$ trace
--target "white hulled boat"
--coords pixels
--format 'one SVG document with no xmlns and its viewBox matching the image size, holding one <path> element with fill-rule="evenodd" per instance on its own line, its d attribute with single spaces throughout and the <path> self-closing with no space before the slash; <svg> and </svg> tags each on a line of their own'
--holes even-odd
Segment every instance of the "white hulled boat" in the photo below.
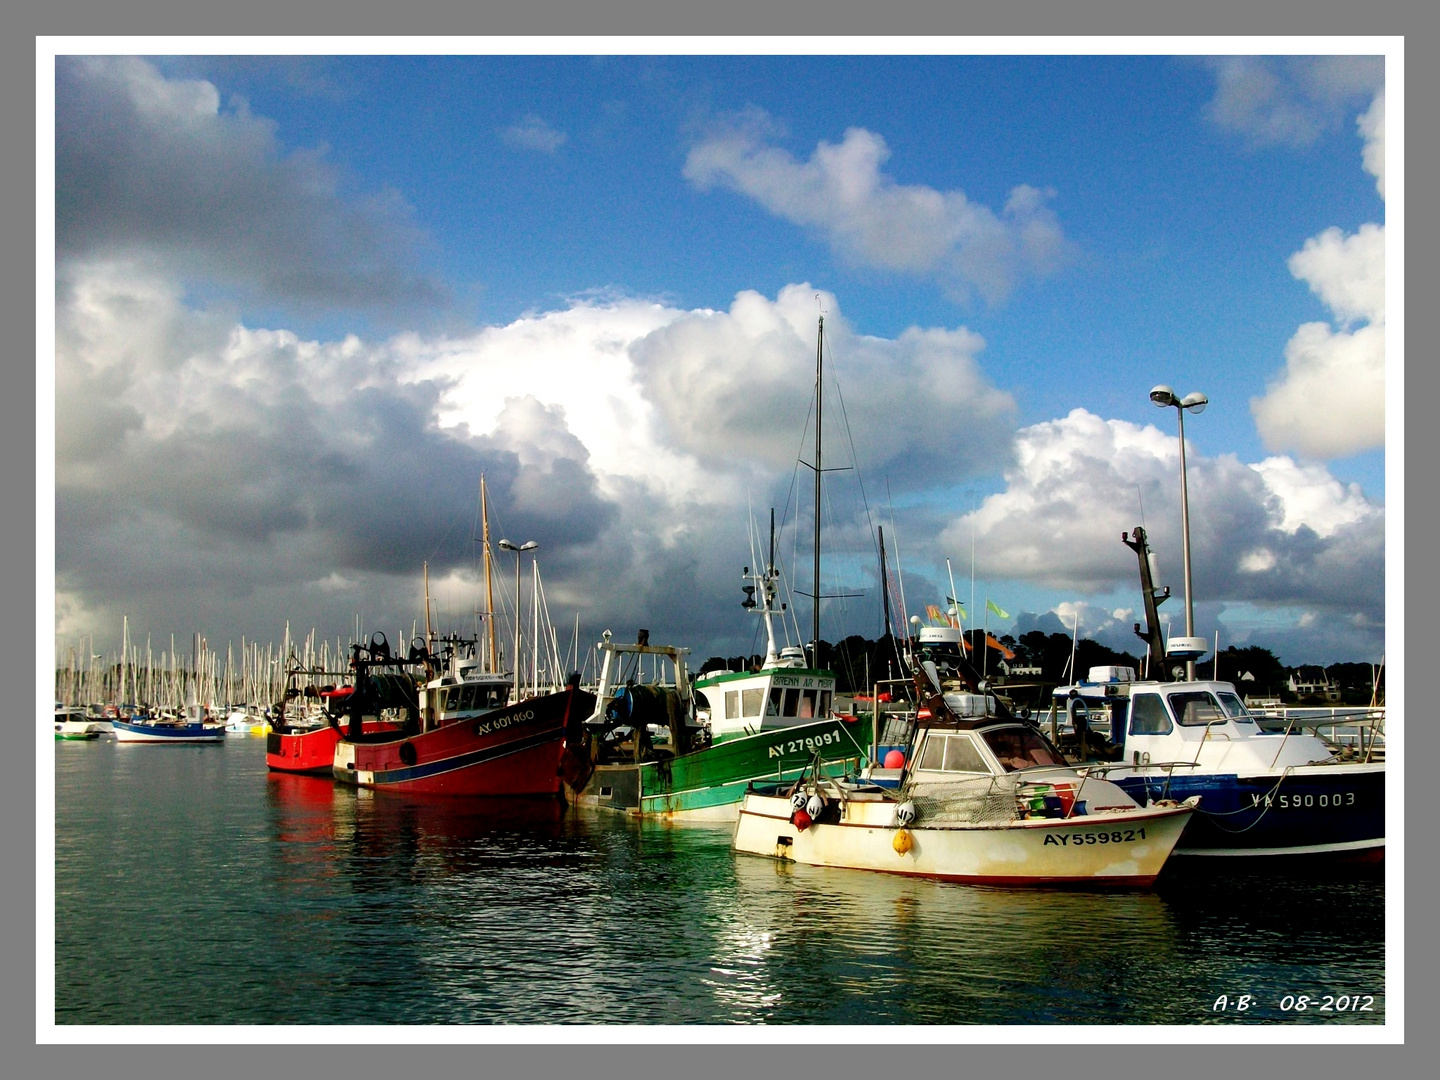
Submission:
<svg viewBox="0 0 1440 1080">
<path fill-rule="evenodd" d="M 896 789 L 858 780 L 828 778 L 817 770 L 793 785 L 756 786 L 745 798 L 733 842 L 737 851 L 807 864 L 984 884 L 1143 887 L 1151 885 L 1168 859 L 1195 804 L 1159 801 L 1144 808 L 1116 785 L 1066 765 L 1060 753 L 1035 726 L 1012 717 L 960 654 L 959 629 L 925 628 L 915 646 L 916 683 L 921 699 L 902 776 Z"/>
</svg>

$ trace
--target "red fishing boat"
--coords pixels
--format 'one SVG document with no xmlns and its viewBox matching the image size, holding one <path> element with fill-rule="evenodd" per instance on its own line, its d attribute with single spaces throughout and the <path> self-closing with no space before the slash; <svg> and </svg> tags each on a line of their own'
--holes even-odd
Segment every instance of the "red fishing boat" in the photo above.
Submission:
<svg viewBox="0 0 1440 1080">
<path fill-rule="evenodd" d="M 567 747 L 579 748 L 582 721 L 593 711 L 595 697 L 579 688 L 577 675 L 560 691 L 510 703 L 510 682 L 502 675 L 481 672 L 462 655 L 462 643 L 452 639 L 436 654 L 418 641 L 404 658 L 392 655 L 379 635 L 368 645 L 352 644 L 353 686 L 340 707 L 344 717 L 334 755 L 333 774 L 338 781 L 362 787 L 411 793 L 498 796 L 559 796 L 562 792 L 562 760 Z M 394 670 L 423 666 L 426 681 L 409 700 L 402 700 L 404 681 Z M 394 710 L 401 720 L 394 730 L 371 730 L 366 725 L 378 722 L 386 709 Z"/>
<path fill-rule="evenodd" d="M 290 683 L 278 714 L 266 736 L 266 764 L 271 771 L 331 777 L 333 773 L 335 749 L 340 740 L 340 719 L 345 699 L 354 691 L 352 686 L 314 685 L 318 679 L 347 677 L 297 668 L 290 672 Z M 366 731 L 398 730 L 398 724 L 379 717 L 367 722 Z M 291 703 L 308 699 L 316 706 L 308 710 Z M 302 680 L 309 684 L 303 687 L 296 684 Z"/>
</svg>

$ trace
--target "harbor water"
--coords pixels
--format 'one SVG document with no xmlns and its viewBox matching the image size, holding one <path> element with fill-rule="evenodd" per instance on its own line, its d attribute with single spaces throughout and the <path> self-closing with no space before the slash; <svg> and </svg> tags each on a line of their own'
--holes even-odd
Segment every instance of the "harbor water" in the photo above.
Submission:
<svg viewBox="0 0 1440 1080">
<path fill-rule="evenodd" d="M 152 746 L 100 741 L 55 743 L 54 1016 L 56 1025 L 1007 1025 L 1384 1024 L 1385 881 L 1377 870 L 1315 873 L 1168 866 L 1154 891 L 1106 893 L 985 888 L 783 864 L 730 852 L 730 827 L 668 826 L 540 803 L 374 796 L 316 778 L 267 773 L 263 739 L 239 736 L 216 745 Z"/>
</svg>

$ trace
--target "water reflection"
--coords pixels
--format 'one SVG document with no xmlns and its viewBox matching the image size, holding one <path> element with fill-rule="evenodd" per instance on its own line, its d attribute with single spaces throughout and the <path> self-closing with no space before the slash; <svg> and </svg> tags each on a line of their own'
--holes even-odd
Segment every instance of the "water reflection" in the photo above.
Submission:
<svg viewBox="0 0 1440 1080">
<path fill-rule="evenodd" d="M 1377 1022 L 1383 1019 L 1384 880 L 1222 872 L 1211 865 L 1163 877 L 1154 893 L 1088 893 L 991 889 L 781 863 L 731 852 L 729 827 L 673 827 L 531 800 L 418 799 L 335 786 L 329 779 L 266 773 L 262 753 L 245 746 L 149 748 L 75 745 L 83 752 L 56 755 L 56 957 L 57 1020 L 79 1023 L 558 1024 L 920 1024 Z M 1280 996 L 1316 991 L 1376 994 L 1371 1013 L 1325 1017 L 1279 1011 Z M 1269 1004 L 1244 1016 L 1210 1011 L 1219 993 L 1252 993 Z"/>
<path fill-rule="evenodd" d="M 1095 1015 L 1093 1000 L 1074 1008 L 1056 993 L 1056 986 L 1097 990 L 1116 976 L 1105 957 L 1114 955 L 1117 934 L 1142 938 L 1158 963 L 1174 952 L 1179 926 L 1165 902 L 1153 894 L 1020 891 L 948 884 L 894 876 L 786 864 L 739 856 L 735 860 L 736 895 L 723 920 L 730 928 L 716 949 L 724 977 L 713 984 L 718 998 L 740 1009 L 761 1009 L 765 1020 L 835 1024 L 908 1023 L 1051 1023 Z"/>
</svg>

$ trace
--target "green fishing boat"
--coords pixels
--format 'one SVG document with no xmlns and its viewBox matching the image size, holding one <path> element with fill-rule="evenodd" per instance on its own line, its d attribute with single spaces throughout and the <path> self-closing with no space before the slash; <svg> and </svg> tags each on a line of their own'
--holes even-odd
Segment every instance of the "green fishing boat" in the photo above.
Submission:
<svg viewBox="0 0 1440 1080">
<path fill-rule="evenodd" d="M 810 666 L 800 645 L 779 643 L 775 624 L 788 607 L 779 602 L 773 511 L 766 565 L 744 568 L 743 607 L 763 619 L 766 636 L 765 658 L 754 670 L 710 672 L 692 682 L 686 666 L 687 648 L 648 644 L 648 631 L 641 630 L 635 644 L 613 643 L 608 632 L 599 647 L 602 655 L 596 710 L 585 724 L 589 767 L 567 778 L 571 795 L 578 804 L 625 810 L 639 815 L 681 819 L 735 821 L 750 785 L 795 780 L 808 768 L 836 777 L 869 764 L 874 745 L 874 715 L 861 718 L 837 706 L 835 672 Z M 821 478 L 821 395 L 824 348 L 824 319 L 820 318 L 817 335 L 814 468 L 814 552 L 811 641 L 819 642 Z"/>
<path fill-rule="evenodd" d="M 571 798 L 579 804 L 673 819 L 735 821 L 749 785 L 797 779 L 819 754 L 833 776 L 858 768 L 869 759 L 873 720 L 835 710 L 835 673 L 806 667 L 797 647 L 774 651 L 773 633 L 765 661 L 756 672 L 716 672 L 691 682 L 684 648 L 650 644 L 644 630 L 633 645 L 605 639 L 598 645 L 602 658 L 596 710 L 585 723 L 591 768 L 588 774 L 571 777 Z"/>
</svg>

